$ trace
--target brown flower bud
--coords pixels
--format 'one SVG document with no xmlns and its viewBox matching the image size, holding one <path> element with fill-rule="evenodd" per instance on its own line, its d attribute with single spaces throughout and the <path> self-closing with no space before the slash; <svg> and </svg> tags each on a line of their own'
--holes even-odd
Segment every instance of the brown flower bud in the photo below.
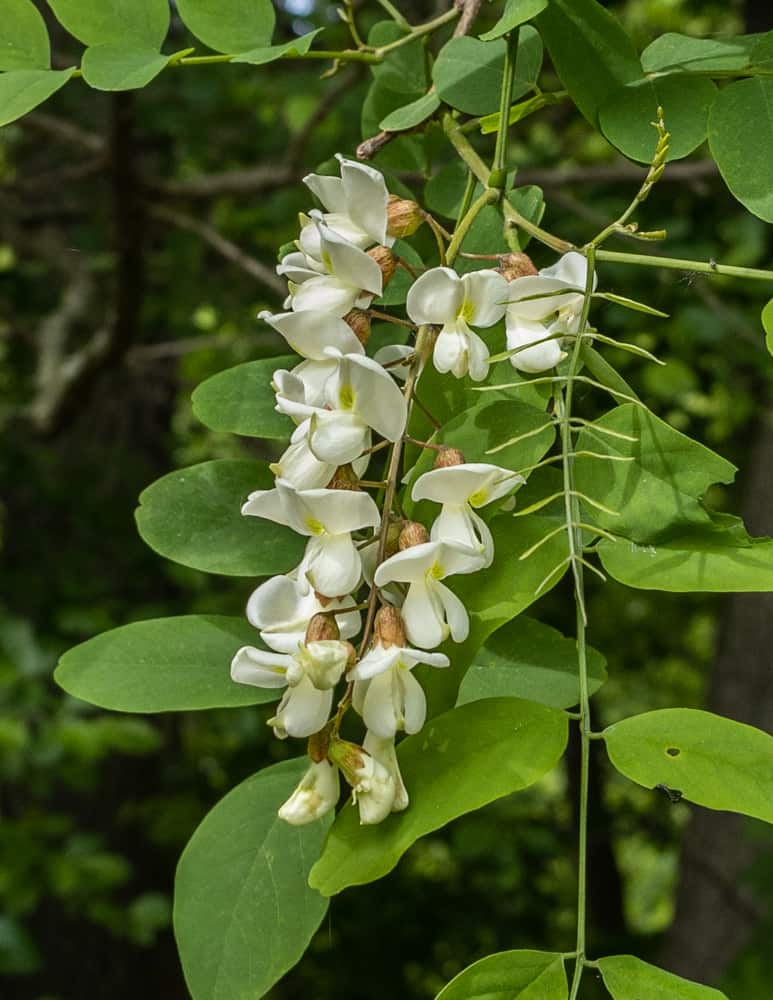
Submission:
<svg viewBox="0 0 773 1000">
<path fill-rule="evenodd" d="M 385 649 L 392 646 L 405 647 L 407 642 L 403 620 L 399 609 L 389 605 L 382 605 L 375 617 L 373 631 L 375 641 L 381 644 Z"/>
<path fill-rule="evenodd" d="M 537 275 L 539 272 L 528 255 L 521 252 L 502 255 L 499 259 L 500 263 L 499 270 L 508 282 L 510 282 L 524 276 Z"/>
<path fill-rule="evenodd" d="M 323 729 L 309 737 L 307 745 L 307 752 L 310 759 L 315 763 L 319 763 L 323 760 L 327 760 L 331 734 L 331 726 L 329 722 Z"/>
<path fill-rule="evenodd" d="M 355 491 L 360 490 L 358 477 L 350 464 L 346 464 L 337 468 L 333 476 L 327 485 L 326 489 L 335 489 Z"/>
<path fill-rule="evenodd" d="M 368 255 L 378 264 L 383 276 L 383 286 L 385 289 L 393 276 L 397 267 L 397 259 L 390 249 L 384 246 L 379 245 L 367 251 Z"/>
<path fill-rule="evenodd" d="M 426 528 L 422 524 L 412 521 L 407 521 L 399 534 L 398 543 L 398 548 L 402 551 L 409 548 L 429 541 L 429 535 Z"/>
<path fill-rule="evenodd" d="M 357 338 L 363 346 L 367 344 L 371 331 L 371 322 L 369 317 L 363 310 L 355 308 L 346 314 L 343 318 L 355 334 Z"/>
<path fill-rule="evenodd" d="M 308 624 L 305 637 L 305 642 L 308 643 L 317 641 L 340 640 L 340 631 L 337 623 L 334 614 L 321 612 L 313 615 Z"/>
<path fill-rule="evenodd" d="M 442 447 L 438 453 L 433 466 L 434 469 L 445 468 L 465 464 L 466 460 L 462 451 L 456 448 L 450 447 Z"/>
<path fill-rule="evenodd" d="M 391 237 L 402 238 L 413 235 L 425 220 L 422 211 L 416 202 L 391 194 L 388 201 L 387 210 L 387 232 Z"/>
</svg>

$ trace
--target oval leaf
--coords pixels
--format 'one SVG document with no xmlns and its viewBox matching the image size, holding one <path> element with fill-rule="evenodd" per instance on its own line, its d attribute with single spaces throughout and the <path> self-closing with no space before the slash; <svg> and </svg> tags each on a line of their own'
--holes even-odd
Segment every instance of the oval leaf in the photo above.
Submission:
<svg viewBox="0 0 773 1000">
<path fill-rule="evenodd" d="M 724 180 L 734 197 L 751 212 L 767 222 L 773 222 L 773 78 L 753 78 L 732 83 L 720 90 L 711 112 L 709 126 L 710 149 Z"/>
<path fill-rule="evenodd" d="M 244 363 L 220 372 L 201 383 L 192 394 L 193 413 L 206 426 L 217 431 L 223 431 L 247 436 L 280 440 L 288 440 L 293 430 L 293 424 L 289 417 L 275 410 L 275 395 L 270 383 L 276 369 L 294 366 L 298 359 L 294 356 L 282 356 Z"/>
<path fill-rule="evenodd" d="M 761 322 L 766 335 L 766 345 L 769 353 L 773 355 L 773 298 L 766 305 L 763 309 L 761 315 Z"/>
<path fill-rule="evenodd" d="M 663 108 L 665 125 L 670 135 L 668 161 L 684 158 L 707 138 L 709 114 L 717 93 L 715 85 L 708 79 L 679 74 L 652 80 L 634 81 L 615 92 L 601 108 L 599 114 L 600 128 L 609 142 L 629 158 L 644 163 L 650 163 L 654 155 L 658 139 L 656 130 L 651 123 L 657 119 L 657 108 Z"/>
<path fill-rule="evenodd" d="M 109 43 L 123 44 L 132 43 L 151 50 L 158 50 L 165 38 L 169 27 L 169 5 L 167 0 L 92 0 L 47 0 L 58 20 L 75 37 L 86 45 L 93 46 Z"/>
<path fill-rule="evenodd" d="M 245 53 L 270 43 L 275 23 L 275 12 L 271 0 L 178 0 L 177 9 L 184 23 L 197 38 L 216 51 L 226 53 Z"/>
<path fill-rule="evenodd" d="M 645 997 L 667 997 L 671 1000 L 727 1000 L 725 994 L 710 987 L 689 981 L 658 968 L 630 955 L 604 957 L 598 961 L 598 966 L 607 989 L 614 1000 L 638 1000 Z"/>
<path fill-rule="evenodd" d="M 407 811 L 394 814 L 377 826 L 360 826 L 357 810 L 347 805 L 339 814 L 327 840 L 322 856 L 312 869 L 309 884 L 325 895 L 332 895 L 350 886 L 371 882 L 392 870 L 406 850 L 419 838 L 446 825 L 450 821 L 514 791 L 528 787 L 553 768 L 563 754 L 567 738 L 567 720 L 563 713 L 534 703 L 510 699 L 490 699 L 458 707 L 426 723 L 424 730 L 404 740 L 397 749 L 400 767 L 412 801 Z"/>
<path fill-rule="evenodd" d="M 21 117 L 42 103 L 64 86 L 74 73 L 73 68 L 61 71 L 47 70 L 15 70 L 0 74 L 0 127 Z"/>
<path fill-rule="evenodd" d="M 69 694 L 95 705 L 116 711 L 149 713 L 250 705 L 276 700 L 282 691 L 255 688 L 232 682 L 229 670 L 231 659 L 242 645 L 258 645 L 255 631 L 241 618 L 191 615 L 137 622 L 117 628 L 92 638 L 68 651 L 61 657 L 54 676 L 57 683 Z"/>
<path fill-rule="evenodd" d="M 498 107 L 503 75 L 506 46 L 501 38 L 489 43 L 467 36 L 450 39 L 440 51 L 433 67 L 433 80 L 438 94 L 443 101 L 452 107 L 469 114 L 476 115 L 485 114 L 494 110 Z"/>
<path fill-rule="evenodd" d="M 174 927 L 186 981 L 194 1000 L 234 1000 L 238 997 L 257 1000 L 300 959 L 327 911 L 327 901 L 307 887 L 309 863 L 318 856 L 331 816 L 305 826 L 291 826 L 277 817 L 278 807 L 287 799 L 308 765 L 306 758 L 298 758 L 267 767 L 235 788 L 213 808 L 196 830 L 180 858 L 175 878 Z"/>
<path fill-rule="evenodd" d="M 669 71 L 679 71 L 703 73 L 742 70 L 750 64 L 750 53 L 754 40 L 759 39 L 761 35 L 732 38 L 697 38 L 678 33 L 668 32 L 654 40 L 642 53 L 641 62 L 644 72 L 649 73 Z"/>
<path fill-rule="evenodd" d="M 416 100 L 390 113 L 380 123 L 380 128 L 389 131 L 401 131 L 415 127 L 435 112 L 440 106 L 440 99 L 433 89 Z"/>
<path fill-rule="evenodd" d="M 282 58 L 290 58 L 302 55 L 308 52 L 315 37 L 325 29 L 318 28 L 282 45 L 257 47 L 247 52 L 243 53 L 232 61 L 236 63 L 246 63 L 254 65 L 261 65 L 275 61 Z"/>
<path fill-rule="evenodd" d="M 631 780 L 648 788 L 663 784 L 682 794 L 685 799 L 714 810 L 726 810 L 773 822 L 773 736 L 753 727 L 704 711 L 688 709 L 665 709 L 634 716 L 616 723 L 604 730 L 603 735 L 609 757 L 615 768 Z"/>
<path fill-rule="evenodd" d="M 557 708 L 569 708 L 579 703 L 579 690 L 577 649 L 575 640 L 564 637 L 560 632 L 534 619 L 521 615 L 495 632 L 478 653 L 464 676 L 459 692 L 457 705 L 492 697 L 519 697 Z M 587 657 L 589 692 L 594 694 L 606 680 L 606 660 L 596 649 L 588 648 Z"/>
<path fill-rule="evenodd" d="M 507 0 L 507 4 L 501 17 L 494 27 L 487 32 L 479 36 L 481 40 L 486 41 L 492 40 L 503 36 L 534 17 L 547 7 L 549 0 Z"/>
<path fill-rule="evenodd" d="M 563 959 L 561 954 L 529 950 L 513 950 L 487 956 L 461 972 L 437 995 L 435 1000 L 530 1000 L 567 1000 L 568 989 Z"/>
<path fill-rule="evenodd" d="M 224 460 L 206 462 L 168 474 L 144 490 L 140 497 L 136 517 L 139 532 L 144 541 L 159 554 L 183 565 L 207 572 L 238 576 L 261 576 L 286 572 L 300 561 L 305 540 L 289 529 L 262 518 L 240 515 L 241 505 L 252 490 L 273 488 L 273 477 L 265 464 L 251 460 Z"/>
<path fill-rule="evenodd" d="M 405 42 L 385 55 L 382 62 L 370 64 L 369 69 L 373 77 L 381 86 L 398 94 L 421 94 L 427 90 L 428 84 L 425 53 L 421 37 L 417 37 L 409 42 Z M 384 20 L 376 23 L 368 33 L 367 44 L 374 48 L 381 48 L 406 37 L 406 30 L 392 20 Z"/>
<path fill-rule="evenodd" d="M 4 0 L 2 20 L 0 22 L 0 71 L 31 69 L 47 70 L 50 66 L 50 48 L 48 35 L 45 23 L 40 13 L 30 0 Z"/>
<path fill-rule="evenodd" d="M 87 48 L 83 55 L 81 68 L 85 82 L 94 89 L 105 91 L 120 91 L 140 88 L 145 86 L 155 78 L 167 65 L 171 58 L 151 49 L 129 48 L 122 44 L 108 43 Z"/>
</svg>

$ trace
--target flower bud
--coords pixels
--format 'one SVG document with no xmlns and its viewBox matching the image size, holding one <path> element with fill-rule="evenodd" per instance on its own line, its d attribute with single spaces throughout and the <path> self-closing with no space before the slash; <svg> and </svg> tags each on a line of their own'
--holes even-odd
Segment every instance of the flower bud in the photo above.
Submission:
<svg viewBox="0 0 773 1000">
<path fill-rule="evenodd" d="M 381 822 L 390 812 L 395 799 L 396 791 L 395 779 L 389 771 L 362 748 L 350 742 L 334 738 L 330 743 L 329 757 L 342 771 L 345 778 L 352 788 L 352 796 L 359 808 L 361 824 L 370 825 Z"/>
<path fill-rule="evenodd" d="M 340 786 L 337 768 L 325 759 L 312 764 L 288 800 L 280 807 L 278 814 L 280 818 L 293 825 L 302 825 L 315 821 L 336 807 L 340 792 Z"/>
<path fill-rule="evenodd" d="M 395 812 L 406 810 L 410 802 L 407 790 L 403 781 L 395 751 L 394 738 L 382 738 L 371 731 L 367 731 L 362 745 L 378 762 L 382 764 L 393 777 L 395 784 L 395 796 L 390 811 Z"/>
<path fill-rule="evenodd" d="M 445 468 L 465 464 L 466 460 L 462 451 L 456 448 L 450 447 L 442 447 L 438 453 L 433 466 L 434 469 Z"/>
<path fill-rule="evenodd" d="M 292 666 L 287 669 L 288 685 L 292 686 L 299 683 L 303 677 L 307 677 L 318 691 L 328 691 L 335 687 L 348 665 L 350 654 L 350 644 L 331 639 L 300 644 Z M 297 671 L 292 670 L 297 665 Z"/>
<path fill-rule="evenodd" d="M 425 220 L 422 211 L 416 202 L 391 194 L 388 201 L 387 210 L 387 234 L 398 239 L 413 235 Z"/>
<path fill-rule="evenodd" d="M 336 621 L 335 615 L 331 613 L 317 613 L 312 616 L 307 627 L 305 638 L 306 643 L 328 640 L 340 640 L 340 630 Z"/>
<path fill-rule="evenodd" d="M 499 258 L 500 264 L 499 270 L 508 282 L 510 282 L 524 276 L 537 275 L 539 272 L 528 255 L 522 252 L 504 254 Z"/>
<path fill-rule="evenodd" d="M 385 649 L 392 646 L 405 647 L 407 643 L 402 616 L 399 609 L 390 605 L 382 605 L 375 617 L 373 631 L 375 641 L 381 644 Z"/>
<path fill-rule="evenodd" d="M 326 489 L 334 489 L 356 491 L 360 490 L 359 482 L 359 478 L 354 471 L 350 463 L 337 468 L 333 476 L 327 485 Z"/>
<path fill-rule="evenodd" d="M 397 258 L 388 247 L 378 245 L 367 251 L 368 256 L 375 260 L 381 270 L 383 277 L 383 286 L 385 289 L 393 276 L 397 267 Z"/>
<path fill-rule="evenodd" d="M 360 309 L 354 308 L 345 315 L 343 319 L 352 330 L 361 344 L 366 345 L 370 336 L 371 330 L 371 321 L 367 313 Z"/>
<path fill-rule="evenodd" d="M 426 528 L 422 524 L 412 521 L 407 521 L 401 531 L 398 540 L 398 549 L 402 551 L 409 548 L 429 541 L 429 535 Z"/>
</svg>

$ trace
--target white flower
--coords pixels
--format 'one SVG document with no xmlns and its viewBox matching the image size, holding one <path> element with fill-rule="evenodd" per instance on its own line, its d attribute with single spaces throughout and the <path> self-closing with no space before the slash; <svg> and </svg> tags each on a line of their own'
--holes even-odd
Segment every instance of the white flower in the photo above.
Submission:
<svg viewBox="0 0 773 1000">
<path fill-rule="evenodd" d="M 380 522 L 379 510 L 374 501 L 368 494 L 359 491 L 328 489 L 298 490 L 285 480 L 277 479 L 275 489 L 253 492 L 242 507 L 242 514 L 263 517 L 289 527 L 298 533 L 310 537 L 299 571 L 300 576 L 305 575 L 314 590 L 325 596 L 332 597 L 348 594 L 359 585 L 361 574 L 361 557 L 351 538 L 352 531 L 368 527 L 376 527 Z"/>
<path fill-rule="evenodd" d="M 351 328 L 342 318 L 331 314 L 321 314 L 306 312 L 289 312 L 273 314 L 265 310 L 258 314 L 258 318 L 270 325 L 285 339 L 289 347 L 303 358 L 318 361 L 328 360 L 327 348 L 333 347 L 343 354 L 364 354 L 364 348 Z"/>
<path fill-rule="evenodd" d="M 314 224 L 318 228 L 320 244 L 320 261 L 299 253 L 292 253 L 283 258 L 276 270 L 288 277 L 290 295 L 289 300 L 293 311 L 314 310 L 321 314 L 332 314 L 341 318 L 355 306 L 367 307 L 374 296 L 382 294 L 383 278 L 378 262 L 315 218 Z"/>
<path fill-rule="evenodd" d="M 328 227 L 361 249 L 377 244 L 391 246 L 394 240 L 387 236 L 387 217 L 388 191 L 382 174 L 369 165 L 346 159 L 339 154 L 340 177 L 309 174 L 302 180 L 327 210 L 322 217 Z M 302 230 L 299 242 L 303 251 L 316 259 L 320 259 L 319 235 L 316 227 L 307 225 Z"/>
<path fill-rule="evenodd" d="M 353 700 L 354 707 L 362 716 L 368 729 L 383 739 L 393 739 L 398 729 L 413 734 L 422 729 L 426 716 L 426 700 L 423 689 L 411 672 L 418 662 L 441 668 L 449 666 L 449 658 L 442 654 L 393 645 L 386 647 L 377 642 L 347 675 L 347 680 L 354 681 Z"/>
<path fill-rule="evenodd" d="M 402 811 L 409 806 L 409 797 L 399 767 L 395 750 L 394 738 L 385 739 L 368 730 L 363 741 L 363 748 L 391 774 L 395 784 L 395 795 L 391 807 L 392 812 Z"/>
<path fill-rule="evenodd" d="M 293 825 L 302 825 L 315 821 L 336 807 L 340 792 L 339 770 L 326 759 L 317 763 L 313 762 L 290 797 L 279 809 L 278 814 L 280 818 Z"/>
<path fill-rule="evenodd" d="M 451 371 L 456 377 L 461 377 L 468 372 L 474 381 L 482 381 L 488 373 L 488 348 L 481 338 L 471 330 L 469 324 L 487 328 L 499 321 L 505 313 L 509 287 L 503 276 L 492 270 L 482 270 L 459 277 L 451 268 L 437 267 L 421 275 L 411 287 L 407 295 L 406 309 L 414 323 L 442 325 L 441 330 L 434 347 L 433 360 L 436 369 L 441 372 Z"/>
<path fill-rule="evenodd" d="M 434 469 L 420 476 L 413 487 L 411 496 L 415 501 L 430 500 L 442 504 L 441 512 L 433 524 L 430 537 L 434 541 L 454 542 L 471 548 L 481 553 L 485 560 L 484 567 L 490 566 L 494 556 L 493 538 L 487 524 L 474 510 L 501 498 L 526 480 L 518 473 L 488 463 L 466 463 Z"/>
<path fill-rule="evenodd" d="M 246 610 L 248 621 L 259 630 L 262 641 L 273 650 L 282 653 L 293 653 L 304 639 L 309 621 L 316 614 L 324 611 L 334 612 L 342 639 L 350 639 L 360 631 L 361 617 L 359 612 L 349 610 L 355 603 L 351 597 L 326 602 L 324 606 L 305 580 L 300 582 L 291 576 L 282 575 L 270 578 L 253 592 L 249 599 Z"/>
<path fill-rule="evenodd" d="M 270 463 L 269 467 L 274 476 L 286 480 L 299 490 L 313 489 L 325 487 L 331 480 L 336 471 L 337 465 L 320 461 L 311 451 L 309 445 L 309 422 L 304 422 L 297 430 L 290 445 L 275 463 Z M 352 468 L 358 477 L 363 477 L 370 460 L 370 455 L 365 454 L 352 462 Z"/>
<path fill-rule="evenodd" d="M 375 574 L 375 584 L 380 587 L 391 582 L 409 583 L 408 592 L 402 607 L 402 614 L 408 641 L 424 649 L 434 649 L 450 635 L 455 642 L 463 642 L 469 631 L 469 618 L 463 603 L 441 580 L 450 575 L 472 573 L 483 567 L 484 560 L 480 553 L 461 545 L 438 541 L 432 541 L 416 545 L 395 554 L 380 565 Z"/>
<path fill-rule="evenodd" d="M 352 785 L 352 799 L 358 806 L 361 825 L 374 825 L 386 818 L 392 810 L 396 794 L 395 778 L 386 767 L 369 754 L 363 753 L 361 757 L 362 764 L 354 770 L 353 778 L 349 778 Z"/>
</svg>

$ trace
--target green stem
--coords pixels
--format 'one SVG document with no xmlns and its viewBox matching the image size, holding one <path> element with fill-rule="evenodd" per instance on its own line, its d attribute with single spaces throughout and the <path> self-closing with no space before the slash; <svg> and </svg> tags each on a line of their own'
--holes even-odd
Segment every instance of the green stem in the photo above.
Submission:
<svg viewBox="0 0 773 1000">
<path fill-rule="evenodd" d="M 380 5 L 393 19 L 400 27 L 406 30 L 410 30 L 411 26 L 409 23 L 399 10 L 388 0 L 376 0 Z"/>
<path fill-rule="evenodd" d="M 339 51 L 331 50 L 310 50 L 305 53 L 287 53 L 281 56 L 279 60 L 335 60 L 341 62 L 359 62 L 373 64 L 382 62 L 382 57 L 376 52 L 362 50 L 348 49 Z M 203 65 L 214 63 L 227 63 L 236 59 L 238 54 L 222 54 L 218 55 L 185 57 L 175 64 L 180 66 Z"/>
<path fill-rule="evenodd" d="M 451 9 L 435 18 L 420 25 L 415 26 L 411 29 L 410 33 L 399 39 L 375 50 L 375 54 L 381 57 L 385 54 L 426 34 L 430 33 L 448 23 L 456 19 L 460 13 L 460 9 L 454 5 Z"/>
<path fill-rule="evenodd" d="M 506 166 L 507 146 L 509 130 L 509 110 L 511 102 L 520 29 L 516 28 L 508 37 L 506 50 L 500 101 L 500 118 L 492 167 L 492 179 L 489 183 L 493 186 L 504 189 L 506 178 Z"/>
<path fill-rule="evenodd" d="M 448 265 L 452 265 L 461 248 L 463 242 L 476 217 L 485 206 L 498 198 L 499 192 L 495 189 L 487 188 L 472 204 L 456 226 L 452 239 L 446 251 L 446 261 Z"/>
<path fill-rule="evenodd" d="M 768 270 L 726 265 L 720 264 L 712 260 L 707 262 L 687 259 L 681 259 L 634 253 L 611 251 L 601 249 L 596 252 L 595 256 L 599 260 L 650 267 L 659 267 L 715 275 L 722 275 L 766 281 L 773 281 L 773 270 Z"/>
</svg>

